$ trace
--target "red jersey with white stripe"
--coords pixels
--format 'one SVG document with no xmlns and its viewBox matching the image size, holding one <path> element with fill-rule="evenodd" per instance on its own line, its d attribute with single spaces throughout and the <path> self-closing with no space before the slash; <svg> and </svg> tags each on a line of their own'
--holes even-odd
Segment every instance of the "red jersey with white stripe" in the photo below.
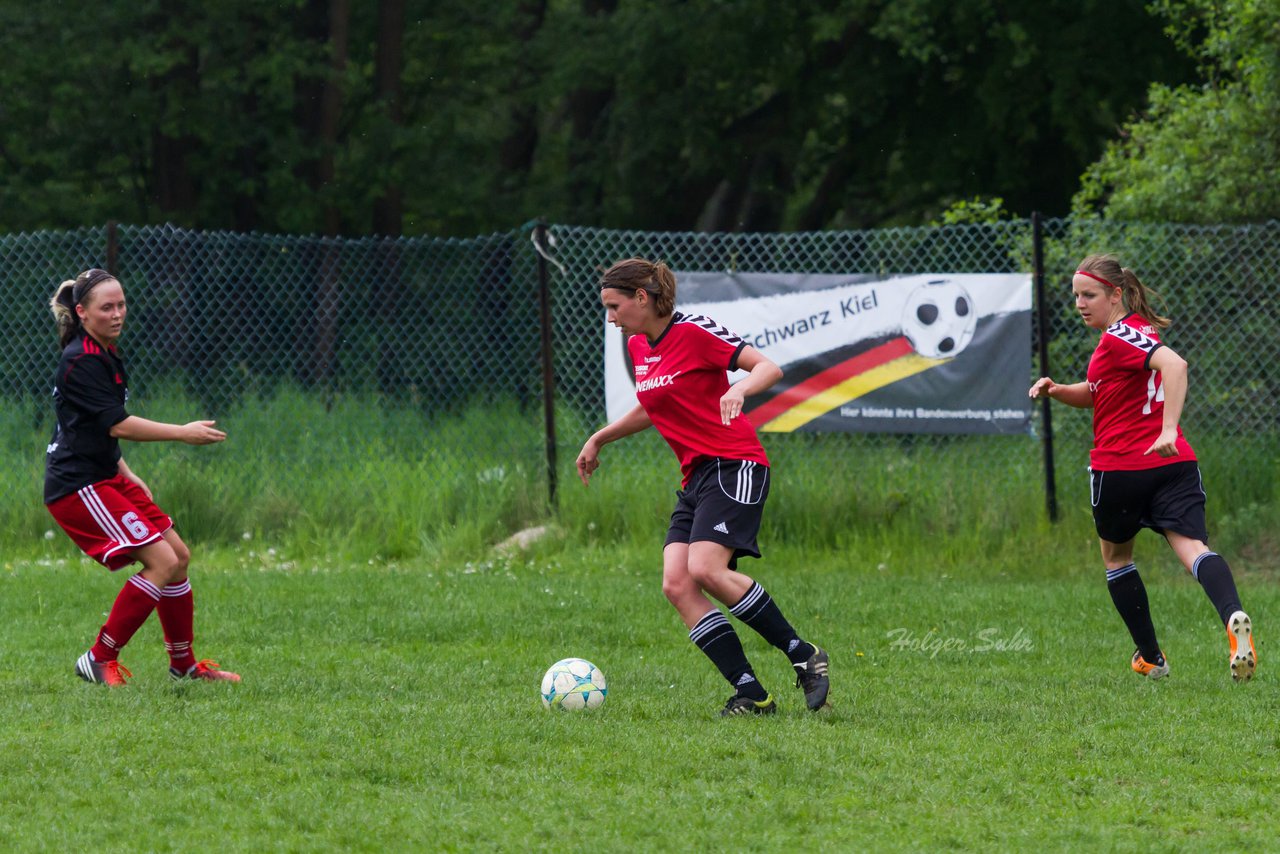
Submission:
<svg viewBox="0 0 1280 854">
<path fill-rule="evenodd" d="M 1155 327 L 1139 315 L 1131 313 L 1105 330 L 1090 360 L 1087 373 L 1088 386 L 1093 396 L 1094 448 L 1091 453 L 1091 468 L 1096 471 L 1141 470 L 1197 459 L 1194 452 L 1178 428 L 1177 456 L 1163 457 L 1156 453 L 1143 454 L 1159 437 L 1163 424 L 1164 390 L 1160 372 L 1150 367 L 1151 356 L 1162 345 Z"/>
<path fill-rule="evenodd" d="M 634 366 L 637 398 L 657 430 L 670 445 L 680 462 L 684 486 L 688 483 L 694 469 L 707 459 L 718 458 L 753 461 L 767 466 L 768 460 L 754 427 L 745 416 L 739 415 L 727 427 L 721 422 L 720 399 L 729 387 L 727 372 L 737 369 L 737 360 L 746 343 L 736 335 L 705 316 L 689 316 L 676 312 L 666 330 L 652 343 L 643 335 L 632 335 L 626 344 Z"/>
</svg>

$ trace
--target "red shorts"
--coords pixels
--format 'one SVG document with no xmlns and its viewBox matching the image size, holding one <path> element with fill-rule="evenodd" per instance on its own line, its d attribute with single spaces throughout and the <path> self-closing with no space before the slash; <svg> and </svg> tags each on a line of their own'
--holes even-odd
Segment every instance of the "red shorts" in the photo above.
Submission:
<svg viewBox="0 0 1280 854">
<path fill-rule="evenodd" d="M 161 539 L 163 533 L 172 527 L 173 521 L 137 485 L 123 476 L 117 475 L 82 488 L 47 505 L 48 510 L 60 526 L 86 554 L 113 571 L 136 561 L 133 552 L 138 548 Z"/>
</svg>

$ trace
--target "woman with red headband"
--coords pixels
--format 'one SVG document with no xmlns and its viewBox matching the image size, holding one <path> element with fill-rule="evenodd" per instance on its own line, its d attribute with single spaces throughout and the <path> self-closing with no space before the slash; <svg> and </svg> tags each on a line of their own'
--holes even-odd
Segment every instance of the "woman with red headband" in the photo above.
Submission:
<svg viewBox="0 0 1280 854">
<path fill-rule="evenodd" d="M 117 346 L 127 313 L 122 284 L 110 272 L 92 268 L 61 284 L 50 301 L 63 351 L 54 378 L 53 398 L 57 419 L 54 434 L 47 448 L 44 499 L 50 514 L 85 553 L 113 571 L 138 561 L 144 567 L 125 582 L 93 644 L 76 662 L 75 673 L 88 682 L 123 687 L 131 673 L 118 662 L 119 652 L 154 610 L 160 617 L 172 678 L 239 682 L 241 677 L 193 654 L 193 598 L 188 577 L 189 549 L 174 529 L 172 519 L 153 502 L 151 490 L 127 465 L 118 446 L 121 438 L 136 441 L 180 441 L 194 446 L 220 442 L 226 437 L 211 421 L 195 421 L 182 425 L 155 422 L 127 413 L 127 372 Z"/>
<path fill-rule="evenodd" d="M 1072 282 L 1076 307 L 1086 325 L 1102 334 L 1088 365 L 1087 381 L 1063 386 L 1044 376 L 1029 389 L 1030 398 L 1044 395 L 1077 408 L 1093 408 L 1094 447 L 1090 459 L 1092 505 L 1110 595 L 1136 646 L 1131 662 L 1133 671 L 1155 680 L 1166 676 L 1170 668 L 1157 641 L 1145 589 L 1133 559 L 1133 540 L 1143 526 L 1163 535 L 1187 570 L 1199 581 L 1225 626 L 1229 640 L 1229 667 L 1232 678 L 1239 682 L 1251 679 L 1257 666 L 1250 618 L 1242 609 L 1231 571 L 1225 559 L 1209 549 L 1205 515 L 1205 495 L 1195 454 L 1179 426 L 1187 391 L 1188 363 L 1160 341 L 1159 334 L 1171 322 L 1151 309 L 1149 292 L 1135 274 L 1110 255 L 1091 255 L 1079 263 Z"/>
</svg>

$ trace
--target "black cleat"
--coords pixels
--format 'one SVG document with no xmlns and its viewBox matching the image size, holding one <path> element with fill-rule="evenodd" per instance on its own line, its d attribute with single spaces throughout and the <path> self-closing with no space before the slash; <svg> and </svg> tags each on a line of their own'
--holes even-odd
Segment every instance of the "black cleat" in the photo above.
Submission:
<svg viewBox="0 0 1280 854">
<path fill-rule="evenodd" d="M 766 696 L 765 701 L 757 701 L 741 695 L 734 695 L 727 702 L 724 708 L 720 713 L 720 717 L 726 717 L 744 715 L 771 715 L 777 713 L 777 706 L 771 696 Z"/>
<path fill-rule="evenodd" d="M 793 665 L 797 675 L 796 686 L 803 690 L 808 708 L 814 712 L 826 705 L 829 691 L 828 663 L 829 659 L 827 652 L 815 646 L 815 653 L 803 664 Z"/>
</svg>

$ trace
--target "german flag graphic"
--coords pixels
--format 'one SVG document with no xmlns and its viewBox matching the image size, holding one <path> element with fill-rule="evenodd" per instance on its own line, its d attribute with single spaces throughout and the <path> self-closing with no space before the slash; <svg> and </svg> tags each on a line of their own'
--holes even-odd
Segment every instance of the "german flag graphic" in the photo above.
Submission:
<svg viewBox="0 0 1280 854">
<path fill-rule="evenodd" d="M 918 354 L 905 336 L 898 336 L 873 346 L 851 357 L 818 371 L 749 411 L 746 415 L 757 429 L 768 432 L 792 432 L 847 403 L 885 386 L 927 370 L 949 360 L 928 358 Z"/>
<path fill-rule="evenodd" d="M 1031 364 L 1031 275 L 1024 273 L 966 273 L 932 272 L 885 275 L 692 271 L 679 273 L 682 313 L 708 317 L 769 358 L 783 370 L 783 376 L 772 388 L 746 399 L 745 417 L 760 431 L 773 433 L 810 432 L 1005 434 L 1030 432 L 1031 410 L 1025 391 Z M 609 327 L 605 347 L 605 394 L 608 417 L 615 421 L 636 405 L 635 378 L 621 333 Z"/>
</svg>

